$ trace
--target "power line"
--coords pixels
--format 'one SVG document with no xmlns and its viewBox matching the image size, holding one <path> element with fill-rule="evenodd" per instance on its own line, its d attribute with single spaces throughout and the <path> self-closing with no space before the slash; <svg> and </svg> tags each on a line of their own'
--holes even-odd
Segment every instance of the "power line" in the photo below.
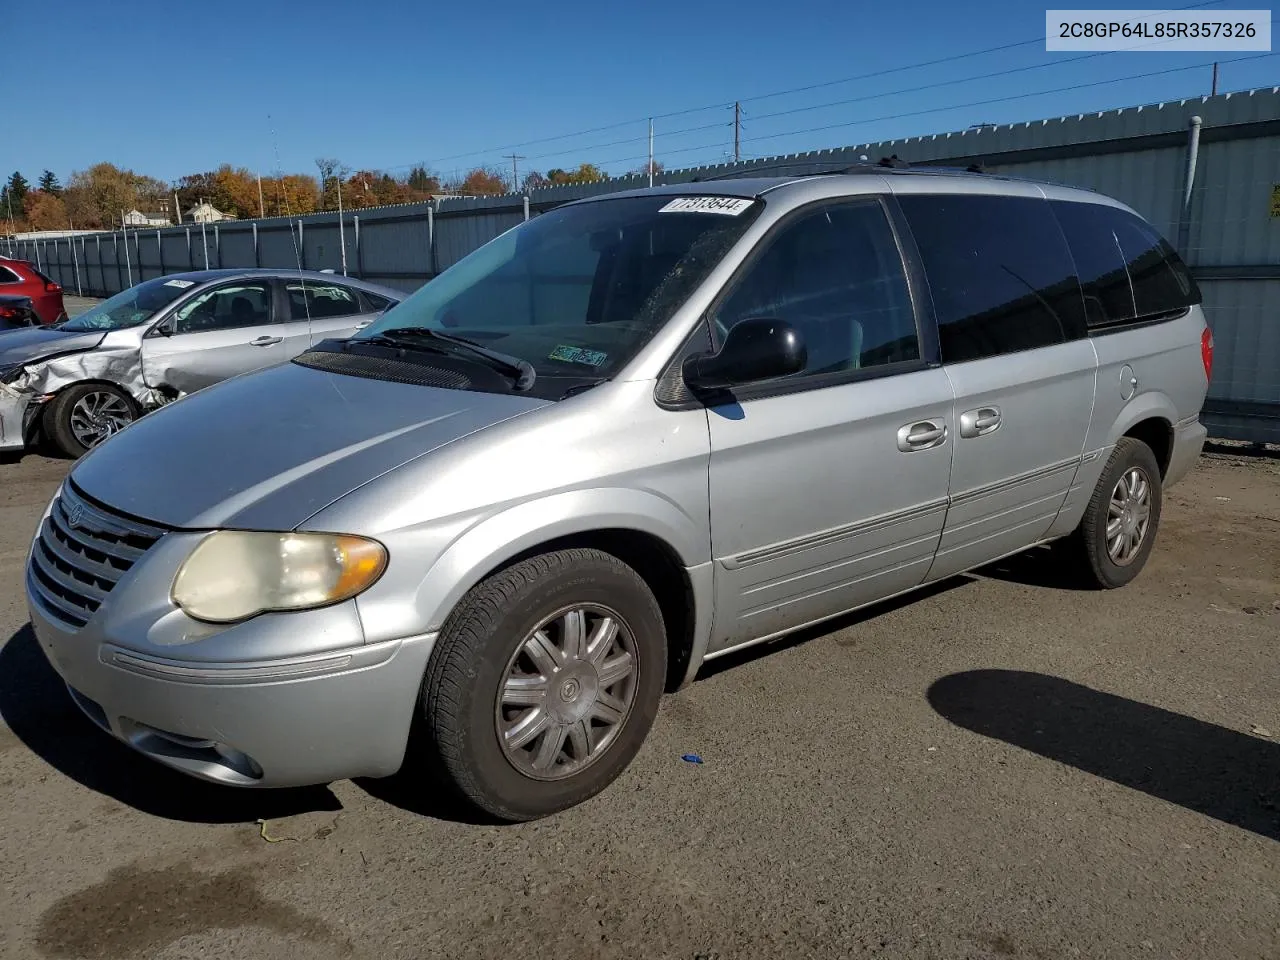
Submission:
<svg viewBox="0 0 1280 960">
<path fill-rule="evenodd" d="M 796 136 L 882 121 L 1016 101 L 1083 89 L 1201 69 L 1213 63 L 1210 61 L 1189 65 L 1037 91 L 924 109 L 910 112 L 896 112 L 876 117 L 868 117 L 836 123 L 745 138 L 743 142 L 757 142 L 789 136 Z M 665 155 L 721 148 L 724 144 L 717 142 L 663 151 Z M 1257 54 L 1218 61 L 1221 65 L 1278 56 L 1279 52 Z M 635 157 L 625 157 L 599 162 L 599 166 L 630 162 Z"/>
<path fill-rule="evenodd" d="M 436 158 L 433 162 L 439 164 L 447 161 L 496 154 L 500 151 L 506 151 L 560 141 L 656 120 L 668 119 L 744 103 L 755 102 L 915 70 L 956 62 L 1042 43 L 1045 39 L 1044 34 L 1037 37 L 939 58 L 872 71 L 860 74 L 727 101 L 682 109 L 608 124 L 582 130 Z M 1179 10 L 1199 9 L 1219 5 L 1226 0 L 1208 0 L 1204 2 L 1169 8 Z M 690 132 L 721 125 L 716 123 L 663 135 L 672 136 L 679 132 Z M 414 164 L 403 164 L 384 168 L 388 170 L 404 169 Z M 628 138 L 607 145 L 629 142 L 640 138 Z M 1070 59 L 1082 60 L 1094 55 Z M 554 156 L 562 154 L 545 154 L 541 156 Z M 1102 51 L 1108 54 L 1119 51 Z M 1048 66 L 1054 63 L 1034 66 Z"/>
</svg>

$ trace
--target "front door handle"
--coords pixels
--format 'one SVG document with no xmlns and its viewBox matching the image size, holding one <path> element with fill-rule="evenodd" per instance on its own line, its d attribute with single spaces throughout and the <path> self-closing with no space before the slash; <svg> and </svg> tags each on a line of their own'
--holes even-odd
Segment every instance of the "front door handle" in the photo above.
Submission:
<svg viewBox="0 0 1280 960">
<path fill-rule="evenodd" d="M 261 347 L 277 344 L 283 341 L 283 337 L 262 336 L 250 341 L 250 345 Z"/>
<path fill-rule="evenodd" d="M 372 318 L 359 321 L 355 326 L 355 330 L 361 330 L 369 326 L 374 322 Z"/>
<path fill-rule="evenodd" d="M 897 431 L 897 444 L 900 451 L 908 453 L 935 448 L 945 443 L 947 432 L 946 422 L 939 420 L 924 420 L 905 425 Z"/>
<path fill-rule="evenodd" d="M 1001 413 L 998 407 L 989 406 L 963 412 L 960 418 L 960 432 L 962 437 L 971 438 L 983 436 L 994 432 L 1000 427 L 1002 420 Z"/>
</svg>

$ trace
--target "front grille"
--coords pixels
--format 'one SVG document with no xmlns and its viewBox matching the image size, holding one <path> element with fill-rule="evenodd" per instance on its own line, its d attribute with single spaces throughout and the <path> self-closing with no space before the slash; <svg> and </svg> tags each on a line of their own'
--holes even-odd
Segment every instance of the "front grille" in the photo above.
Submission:
<svg viewBox="0 0 1280 960">
<path fill-rule="evenodd" d="M 33 547 L 29 569 L 32 586 L 47 610 L 72 627 L 83 627 L 117 582 L 167 530 L 119 513 L 91 500 L 75 489 L 69 480 L 55 501 Z"/>
</svg>

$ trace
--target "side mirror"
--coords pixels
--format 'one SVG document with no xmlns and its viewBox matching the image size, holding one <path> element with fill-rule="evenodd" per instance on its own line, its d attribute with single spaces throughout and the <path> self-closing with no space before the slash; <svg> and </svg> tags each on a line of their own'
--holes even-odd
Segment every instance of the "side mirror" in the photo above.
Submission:
<svg viewBox="0 0 1280 960">
<path fill-rule="evenodd" d="M 157 335 L 168 337 L 173 337 L 175 330 L 175 320 L 171 317 L 157 325 L 152 331 Z"/>
<path fill-rule="evenodd" d="M 800 372 L 807 365 L 807 351 L 801 335 L 794 327 L 783 321 L 765 318 L 743 320 L 731 328 L 719 353 L 689 357 L 682 366 L 682 376 L 688 387 L 695 392 L 721 390 L 729 387 L 778 378 Z"/>
</svg>

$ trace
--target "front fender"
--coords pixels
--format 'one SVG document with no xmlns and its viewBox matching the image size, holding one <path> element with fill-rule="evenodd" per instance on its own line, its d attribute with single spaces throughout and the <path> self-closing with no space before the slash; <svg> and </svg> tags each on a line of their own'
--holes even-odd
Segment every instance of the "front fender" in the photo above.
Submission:
<svg viewBox="0 0 1280 960">
<path fill-rule="evenodd" d="M 426 572 L 411 559 L 398 565 L 396 536 L 385 538 L 394 559 L 382 582 L 357 599 L 370 642 L 437 630 L 466 592 L 511 558 L 556 539 L 603 530 L 629 530 L 651 535 L 668 545 L 686 568 L 704 564 L 710 559 L 710 542 L 705 516 L 699 521 L 682 510 L 674 501 L 655 492 L 628 488 L 595 488 L 567 491 L 513 505 L 478 522 L 452 531 L 452 537 L 432 562 L 424 557 Z M 408 580 L 420 576 L 415 586 Z"/>
</svg>

